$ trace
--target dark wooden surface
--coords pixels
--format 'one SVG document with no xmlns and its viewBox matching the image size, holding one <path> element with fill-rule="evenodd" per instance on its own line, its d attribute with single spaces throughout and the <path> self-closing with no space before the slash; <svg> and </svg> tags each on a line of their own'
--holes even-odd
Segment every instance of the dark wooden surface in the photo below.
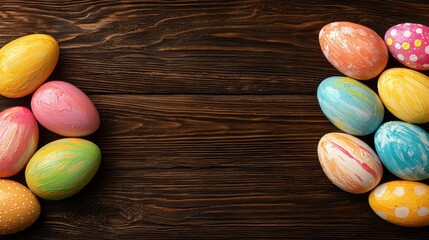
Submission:
<svg viewBox="0 0 429 240">
<path fill-rule="evenodd" d="M 39 220 L 24 232 L 3 239 L 223 239 L 238 238 L 315 239 L 428 239 L 429 228 L 403 228 L 385 222 L 374 214 L 367 203 L 367 194 L 355 195 L 341 191 L 329 182 L 319 165 L 315 148 L 322 134 L 337 130 L 320 111 L 315 94 L 317 86 L 324 78 L 339 74 L 325 59 L 318 45 L 318 31 L 327 23 L 340 20 L 356 22 L 372 28 L 381 35 L 392 25 L 404 22 L 416 22 L 429 25 L 429 5 L 423 1 L 276 1 L 252 0 L 233 1 L 207 0 L 141 1 L 125 0 L 5 1 L 0 3 L 0 45 L 23 35 L 33 33 L 49 33 L 59 40 L 61 52 L 59 63 L 50 79 L 60 79 L 75 84 L 92 98 L 101 115 L 102 125 L 97 133 L 89 137 L 101 147 L 103 155 L 101 168 L 91 183 L 79 194 L 63 201 L 41 201 L 43 212 Z M 0 97 L 0 106 L 29 105 L 28 98 L 13 100 Z M 60 137 L 42 129 L 41 145 Z M 388 67 L 399 66 L 391 57 Z M 394 178 L 387 172 L 382 181 Z M 23 182 L 21 174 L 13 178 Z M 368 82 L 373 87 L 375 79 Z"/>
</svg>

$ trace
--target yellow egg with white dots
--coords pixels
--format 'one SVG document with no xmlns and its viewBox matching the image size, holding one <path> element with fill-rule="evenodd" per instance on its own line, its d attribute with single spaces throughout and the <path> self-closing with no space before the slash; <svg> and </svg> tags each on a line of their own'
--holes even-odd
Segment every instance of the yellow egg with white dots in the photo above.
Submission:
<svg viewBox="0 0 429 240">
<path fill-rule="evenodd" d="M 10 180 L 0 179 L 0 235 L 7 235 L 19 232 L 31 226 L 39 217 L 41 210 L 40 204 L 37 198 L 28 188 L 17 182 Z"/>
<path fill-rule="evenodd" d="M 371 192 L 369 196 L 369 204 L 373 211 L 381 218 L 391 223 L 402 226 L 409 227 L 421 227 L 429 225 L 429 186 L 420 182 L 407 181 L 401 180 L 399 181 L 392 181 L 380 185 Z"/>
</svg>

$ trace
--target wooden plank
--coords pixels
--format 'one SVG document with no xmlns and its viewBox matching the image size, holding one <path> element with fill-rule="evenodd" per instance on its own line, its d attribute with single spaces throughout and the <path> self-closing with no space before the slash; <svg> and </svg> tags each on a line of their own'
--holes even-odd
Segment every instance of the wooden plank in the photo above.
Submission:
<svg viewBox="0 0 429 240">
<path fill-rule="evenodd" d="M 373 28 L 381 35 L 393 24 L 408 21 L 429 24 L 426 18 L 427 3 L 416 1 L 406 4 L 407 12 L 402 9 L 402 1 L 389 1 L 384 4 L 382 13 L 379 6 L 369 1 L 356 1 L 347 4 L 337 1 L 329 1 L 322 4 L 309 1 L 263 1 L 249 0 L 227 1 L 111 1 L 42 1 L 35 3 L 28 1 L 1 1 L 0 45 L 22 35 L 37 32 L 50 33 L 60 41 L 61 49 L 60 61 L 52 78 L 70 81 L 90 93 L 121 93 L 242 94 L 313 94 L 319 82 L 327 77 L 340 74 L 327 62 L 319 48 L 317 36 L 322 26 L 334 20 L 343 20 L 357 22 Z"/>
<path fill-rule="evenodd" d="M 316 148 L 319 138 L 328 131 L 337 131 L 323 116 L 314 96 L 301 95 L 287 96 L 258 96 L 158 95 L 145 96 L 127 95 L 91 95 L 102 116 L 102 128 L 90 139 L 98 143 L 103 151 L 102 165 L 94 180 L 83 191 L 71 198 L 61 201 L 42 201 L 43 215 L 33 227 L 13 237 L 32 238 L 39 235 L 44 240 L 47 232 L 55 238 L 137 239 L 196 238 L 218 239 L 234 237 L 288 238 L 329 237 L 337 236 L 358 239 L 363 235 L 379 236 L 392 236 L 392 240 L 407 236 L 412 232 L 414 238 L 423 237 L 428 231 L 424 229 L 405 230 L 386 223 L 377 217 L 368 206 L 367 195 L 353 195 L 340 190 L 330 183 L 323 173 L 317 159 Z M 41 140 L 56 139 L 56 135 L 48 134 Z M 387 173 L 385 179 L 393 178 Z M 394 236 L 389 234 L 393 231 L 397 231 Z"/>
<path fill-rule="evenodd" d="M 427 14 L 429 7 L 425 2 L 391 0 L 380 2 L 366 0 L 349 2 L 334 0 L 323 1 L 259 0 L 171 0 L 120 0 L 78 0 L 52 1 L 6 0 L 0 2 L 0 45 L 26 34 L 39 32 L 51 34 L 59 40 L 61 51 L 59 64 L 50 79 L 60 79 L 73 83 L 87 93 L 100 111 L 102 122 L 101 129 L 87 138 L 101 146 L 103 157 L 101 168 L 91 183 L 79 194 L 61 201 L 42 201 L 42 216 L 32 227 L 18 234 L 0 239 L 229 239 L 233 238 L 290 239 L 428 239 L 428 228 L 404 228 L 387 223 L 376 216 L 368 206 L 367 194 L 353 195 L 340 190 L 327 179 L 318 162 L 316 148 L 322 134 L 337 130 L 323 115 L 318 106 L 315 94 L 319 82 L 327 77 L 339 74 L 325 59 L 318 45 L 318 32 L 323 25 L 333 21 L 351 21 L 371 27 L 382 36 L 390 26 L 403 22 L 415 22 L 428 25 Z M 21 99 L 7 99 L 0 97 L 0 110 L 15 105 L 29 106 L 31 95 Z M 61 137 L 41 128 L 40 146 Z M 382 182 L 396 178 L 386 171 Z M 401 66 L 392 57 L 387 67 Z M 376 90 L 376 78 L 365 83 Z M 372 135 L 362 138 L 372 146 Z M 22 173 L 12 179 L 25 182 Z M 386 120 L 395 119 L 387 111 Z"/>
</svg>

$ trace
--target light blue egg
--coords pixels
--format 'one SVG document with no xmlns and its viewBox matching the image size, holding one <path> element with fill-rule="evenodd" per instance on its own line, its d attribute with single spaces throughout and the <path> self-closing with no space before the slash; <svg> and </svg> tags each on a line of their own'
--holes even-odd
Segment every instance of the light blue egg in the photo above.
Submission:
<svg viewBox="0 0 429 240">
<path fill-rule="evenodd" d="M 321 82 L 317 91 L 317 96 L 320 107 L 327 118 L 338 128 L 347 133 L 358 136 L 362 136 L 367 135 L 373 132 L 379 127 L 383 120 L 384 116 L 384 107 L 379 97 L 374 91 L 364 84 L 356 80 L 346 77 L 333 76 L 326 79 Z"/>
<path fill-rule="evenodd" d="M 375 147 L 380 159 L 385 167 L 392 173 L 400 178 L 407 180 L 423 180 L 429 178 L 429 134 L 422 128 L 416 125 L 399 121 L 391 121 L 385 123 L 379 127 L 374 136 Z"/>
</svg>

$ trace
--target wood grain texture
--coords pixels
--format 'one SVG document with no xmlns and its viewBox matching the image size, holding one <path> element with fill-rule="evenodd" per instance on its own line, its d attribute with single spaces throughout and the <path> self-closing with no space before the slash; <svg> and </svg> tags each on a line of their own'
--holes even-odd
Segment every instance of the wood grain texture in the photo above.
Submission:
<svg viewBox="0 0 429 240">
<path fill-rule="evenodd" d="M 237 94 L 313 94 L 320 79 L 339 73 L 326 61 L 318 45 L 318 31 L 327 23 L 338 20 L 345 20 L 360 23 L 372 28 L 382 35 L 391 25 L 405 21 L 418 22 L 429 25 L 426 15 L 427 4 L 422 2 L 384 1 L 382 8 L 371 1 L 357 1 L 345 4 L 340 1 L 270 1 L 264 0 L 220 1 L 205 0 L 193 1 L 117 1 L 110 0 L 94 1 L 45 1 L 34 2 L 28 1 L 2 1 L 0 19 L 0 43 L 4 43 L 24 34 L 37 32 L 50 33 L 60 41 L 61 49 L 60 63 L 52 77 L 69 81 L 76 84 L 91 93 L 128 93 Z"/>
<path fill-rule="evenodd" d="M 225 1 L 219 0 L 156 0 L 146 1 L 116 0 L 38 1 L 21 0 L 0 2 L 0 45 L 23 35 L 36 32 L 52 34 L 59 41 L 61 51 L 59 63 L 50 79 L 60 79 L 75 84 L 90 96 L 101 114 L 101 128 L 88 138 L 100 146 L 103 156 L 100 171 L 85 189 L 71 198 L 59 201 L 42 201 L 42 216 L 32 227 L 18 234 L 0 239 L 232 239 L 428 239 L 429 228 L 403 228 L 385 222 L 374 214 L 368 204 L 367 194 L 355 195 L 341 191 L 326 178 L 318 162 L 316 148 L 320 137 L 329 132 L 338 131 L 324 116 L 319 108 L 315 94 L 317 86 L 324 78 L 339 74 L 324 57 L 318 45 L 318 32 L 327 23 L 339 20 L 351 21 L 371 27 L 381 35 L 392 25 L 403 22 L 416 22 L 429 25 L 427 17 L 429 4 L 418 1 L 362 1 L 346 2 L 342 1 L 244 0 Z M 30 96 L 20 99 L 0 98 L 1 109 L 16 105 L 29 106 Z M 40 146 L 61 137 L 42 128 Z M 386 171 L 382 181 L 396 179 Z M 391 57 L 388 67 L 400 66 Z M 22 173 L 12 178 L 24 183 Z M 376 79 L 366 82 L 375 90 Z M 361 138 L 373 145 L 371 135 Z M 393 119 L 392 114 L 386 113 L 386 119 Z M 422 126 L 429 131 L 428 124 Z"/>
</svg>

